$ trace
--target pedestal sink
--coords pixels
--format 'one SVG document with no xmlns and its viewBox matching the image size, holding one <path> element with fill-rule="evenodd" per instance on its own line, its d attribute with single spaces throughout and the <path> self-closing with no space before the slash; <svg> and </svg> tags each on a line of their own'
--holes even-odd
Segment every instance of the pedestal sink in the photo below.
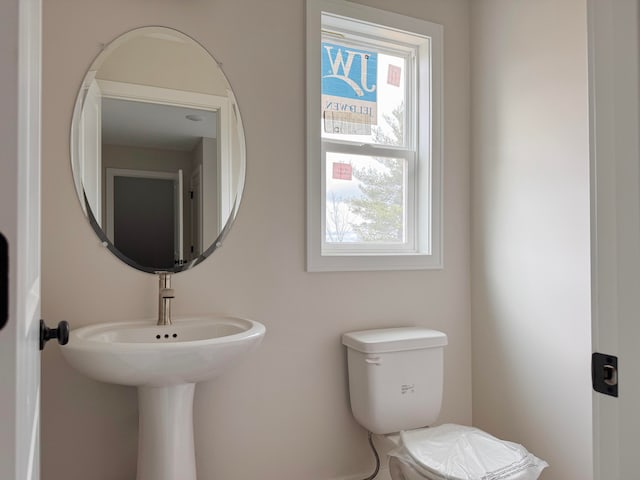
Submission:
<svg viewBox="0 0 640 480">
<path fill-rule="evenodd" d="M 64 357 L 75 369 L 92 378 L 104 382 L 138 387 L 139 404 L 139 444 L 137 480 L 196 480 L 193 428 L 193 399 L 196 383 L 214 378 L 228 369 L 262 341 L 265 331 L 264 325 L 251 320 L 222 316 L 199 316 L 175 319 L 170 326 L 158 326 L 152 320 L 96 324 L 71 331 L 68 344 L 61 348 Z"/>
</svg>

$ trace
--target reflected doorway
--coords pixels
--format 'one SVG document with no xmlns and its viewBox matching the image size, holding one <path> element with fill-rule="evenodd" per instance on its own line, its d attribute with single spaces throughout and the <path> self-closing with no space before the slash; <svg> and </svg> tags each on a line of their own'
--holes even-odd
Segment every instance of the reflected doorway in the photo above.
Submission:
<svg viewBox="0 0 640 480">
<path fill-rule="evenodd" d="M 174 172 L 166 172 L 144 171 L 107 168 L 107 195 L 106 202 L 107 224 L 107 236 L 119 251 L 132 260 L 141 265 L 152 265 L 160 270 L 172 268 L 184 262 L 182 198 L 183 192 L 182 171 Z"/>
</svg>

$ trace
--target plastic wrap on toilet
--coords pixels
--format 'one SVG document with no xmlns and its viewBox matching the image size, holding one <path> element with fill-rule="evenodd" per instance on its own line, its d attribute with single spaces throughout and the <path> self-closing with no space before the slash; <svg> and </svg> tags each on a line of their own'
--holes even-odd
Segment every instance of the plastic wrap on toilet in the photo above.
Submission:
<svg viewBox="0 0 640 480">
<path fill-rule="evenodd" d="M 448 424 L 432 428 L 415 431 L 401 432 L 400 446 L 392 450 L 388 455 L 395 457 L 407 467 L 418 472 L 425 478 L 431 480 L 537 480 L 542 471 L 548 464 L 536 457 L 519 444 L 500 440 L 480 430 L 470 427 Z"/>
</svg>

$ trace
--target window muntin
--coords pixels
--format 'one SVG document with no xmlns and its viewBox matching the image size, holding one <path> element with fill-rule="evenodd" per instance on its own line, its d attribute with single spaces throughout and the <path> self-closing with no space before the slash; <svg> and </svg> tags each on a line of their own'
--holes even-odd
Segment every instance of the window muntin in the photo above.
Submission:
<svg viewBox="0 0 640 480">
<path fill-rule="evenodd" d="M 308 243 L 307 266 L 309 271 L 416 269 L 441 267 L 441 122 L 442 26 L 340 0 L 307 0 L 307 113 L 307 187 Z M 351 77 L 365 87 L 361 93 L 370 93 L 375 82 L 375 109 L 360 105 L 345 107 L 329 97 L 323 85 L 325 75 L 338 82 L 347 72 L 356 71 Z M 363 73 L 364 55 L 371 55 L 376 59 L 375 78 L 369 64 Z M 389 197 L 376 217 L 376 195 Z M 380 176 L 387 176 L 380 188 Z"/>
</svg>

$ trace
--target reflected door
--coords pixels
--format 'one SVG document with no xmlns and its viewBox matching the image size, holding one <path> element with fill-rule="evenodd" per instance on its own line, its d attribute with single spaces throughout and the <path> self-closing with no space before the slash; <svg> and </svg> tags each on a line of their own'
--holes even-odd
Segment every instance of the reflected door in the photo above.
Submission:
<svg viewBox="0 0 640 480">
<path fill-rule="evenodd" d="M 115 177 L 114 182 L 114 245 L 125 255 L 140 264 L 157 266 L 159 269 L 172 268 L 174 264 L 175 213 L 174 208 L 174 184 L 173 180 L 131 177 Z"/>
<path fill-rule="evenodd" d="M 141 171 L 107 168 L 107 187 L 106 210 L 107 236 L 117 249 L 128 258 L 141 265 L 151 266 L 158 270 L 170 269 L 183 263 L 183 197 L 182 171 L 171 172 Z"/>
</svg>

